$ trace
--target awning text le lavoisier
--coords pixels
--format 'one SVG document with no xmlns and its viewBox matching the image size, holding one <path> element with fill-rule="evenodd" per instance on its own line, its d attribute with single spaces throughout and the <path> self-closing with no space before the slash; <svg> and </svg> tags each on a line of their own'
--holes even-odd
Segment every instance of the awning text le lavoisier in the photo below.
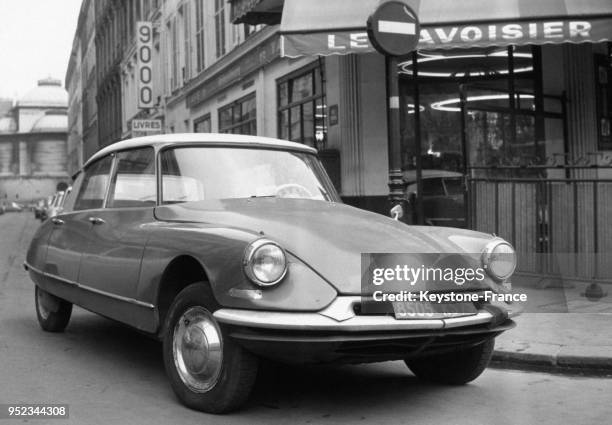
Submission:
<svg viewBox="0 0 612 425">
<path fill-rule="evenodd" d="M 488 0 L 484 1 L 470 0 L 459 2 L 445 2 L 447 11 L 441 7 L 443 1 L 430 0 L 418 2 L 412 1 L 421 13 L 421 28 L 418 49 L 422 50 L 517 45 L 532 44 L 599 42 L 612 40 L 612 0 L 541 0 L 536 2 L 538 7 L 534 9 L 522 0 Z M 285 0 L 281 29 L 281 50 L 283 56 L 294 57 L 309 55 L 324 55 L 356 53 L 374 51 L 366 33 L 365 24 L 372 0 L 357 0 L 349 12 L 340 13 L 343 3 L 335 0 L 301 2 L 294 0 Z M 461 9 L 455 10 L 461 4 Z"/>
</svg>

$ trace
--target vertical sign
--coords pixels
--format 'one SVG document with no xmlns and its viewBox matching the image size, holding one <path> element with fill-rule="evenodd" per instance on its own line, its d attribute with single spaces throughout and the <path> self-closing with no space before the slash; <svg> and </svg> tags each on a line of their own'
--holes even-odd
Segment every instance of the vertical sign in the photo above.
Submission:
<svg viewBox="0 0 612 425">
<path fill-rule="evenodd" d="M 138 107 L 142 109 L 154 107 L 152 84 L 152 44 L 153 34 L 152 23 L 149 21 L 137 21 L 137 47 L 138 65 L 137 70 L 138 76 Z"/>
</svg>

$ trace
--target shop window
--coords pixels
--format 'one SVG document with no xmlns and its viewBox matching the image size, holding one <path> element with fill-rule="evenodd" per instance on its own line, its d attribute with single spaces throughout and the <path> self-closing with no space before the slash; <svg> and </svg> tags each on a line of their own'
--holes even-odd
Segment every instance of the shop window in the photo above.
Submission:
<svg viewBox="0 0 612 425">
<path fill-rule="evenodd" d="M 211 114 L 207 114 L 202 117 L 195 120 L 194 123 L 194 132 L 197 133 L 209 133 L 212 131 L 211 124 Z"/>
<path fill-rule="evenodd" d="M 539 60 L 537 47 L 523 46 L 492 50 L 476 49 L 419 52 L 415 57 L 400 64 L 400 76 L 402 96 L 402 158 L 404 170 L 415 169 L 417 160 L 416 142 L 420 139 L 422 168 L 444 170 L 456 172 L 470 171 L 473 176 L 510 177 L 538 177 L 542 170 L 532 169 L 518 169 L 515 165 L 524 164 L 536 165 L 546 161 L 546 145 L 542 127 L 538 122 L 543 122 L 544 110 L 542 97 L 537 95 L 537 84 Z M 417 124 L 420 132 L 415 131 Z"/>
<path fill-rule="evenodd" d="M 279 138 L 302 143 L 313 147 L 324 148 L 327 135 L 327 109 L 325 87 L 324 69 L 320 62 L 315 62 L 314 64 L 280 79 L 277 86 L 278 104 L 278 132 Z"/>
<path fill-rule="evenodd" d="M 252 135 L 257 135 L 257 129 L 256 120 L 257 116 L 256 109 L 256 101 L 255 92 L 241 99 L 219 109 L 219 133 L 228 133 Z"/>
</svg>

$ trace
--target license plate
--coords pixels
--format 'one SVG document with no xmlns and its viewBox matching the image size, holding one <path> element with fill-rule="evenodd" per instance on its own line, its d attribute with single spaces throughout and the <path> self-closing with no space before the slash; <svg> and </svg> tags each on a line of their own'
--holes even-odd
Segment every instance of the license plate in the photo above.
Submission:
<svg viewBox="0 0 612 425">
<path fill-rule="evenodd" d="M 474 315 L 478 312 L 473 303 L 469 302 L 461 303 L 438 303 L 426 301 L 420 302 L 405 301 L 405 302 L 392 302 L 395 318 L 400 320 L 413 319 L 442 319 Z"/>
</svg>

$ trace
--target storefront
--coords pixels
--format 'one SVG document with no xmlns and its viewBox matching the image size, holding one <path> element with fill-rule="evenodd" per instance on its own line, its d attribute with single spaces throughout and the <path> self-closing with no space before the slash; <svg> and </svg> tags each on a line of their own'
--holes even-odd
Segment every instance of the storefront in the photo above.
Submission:
<svg viewBox="0 0 612 425">
<path fill-rule="evenodd" d="M 603 278 L 611 275 L 598 255 L 610 251 L 612 224 L 609 213 L 612 191 L 609 137 L 610 68 L 611 6 L 600 2 L 504 2 L 482 11 L 476 2 L 462 2 L 460 11 L 436 1 L 414 4 L 423 25 L 418 53 L 400 62 L 401 168 L 410 193 L 417 167 L 421 166 L 423 216 L 421 220 L 429 224 L 459 224 L 456 219 L 462 214 L 468 227 L 501 235 L 512 241 L 524 256 L 522 263 L 526 272 L 547 273 L 546 265 L 535 262 L 535 253 L 585 253 L 572 267 L 571 274 L 591 278 Z M 287 33 L 283 45 L 286 54 L 312 53 L 337 54 L 372 49 L 354 22 L 346 22 L 347 30 L 326 31 L 321 27 L 298 38 L 300 29 L 292 23 L 291 16 L 302 16 L 295 25 L 307 26 L 303 10 L 297 10 L 298 2 L 286 1 L 281 31 Z M 320 16 L 341 16 L 322 4 L 308 9 Z M 457 188 L 457 174 L 464 177 L 465 188 Z M 390 172 L 394 158 L 389 158 Z"/>
<path fill-rule="evenodd" d="M 385 61 L 374 50 L 364 29 L 367 18 L 380 2 L 376 0 L 355 0 L 348 9 L 345 2 L 328 0 L 285 0 L 281 9 L 277 1 L 233 1 L 242 5 L 243 20 L 265 15 L 269 22 L 281 17 L 281 55 L 288 58 L 310 57 L 324 63 L 327 86 L 326 101 L 317 106 L 326 118 L 324 148 L 339 151 L 341 193 L 349 203 L 381 212 L 388 211 L 387 197 L 381 191 L 400 169 L 406 189 L 406 220 L 438 225 L 457 225 L 495 233 L 512 241 L 523 257 L 524 270 L 536 273 L 551 272 L 534 260 L 536 253 L 585 253 L 585 258 L 578 257 L 569 274 L 596 279 L 612 276 L 612 271 L 599 256 L 612 251 L 612 151 L 610 128 L 612 97 L 612 4 L 606 0 L 547 0 L 539 1 L 509 0 L 483 1 L 406 0 L 422 22 L 418 52 L 399 61 L 401 147 L 387 144 L 385 80 Z M 278 137 L 291 138 L 295 127 L 283 125 L 299 115 L 279 102 Z M 423 209 L 420 215 L 414 212 L 418 197 Z M 420 174 L 420 193 L 415 188 Z M 266 3 L 275 4 L 266 13 Z M 283 90 L 279 85 L 278 95 L 283 99 Z M 399 157 L 388 153 L 400 151 Z"/>
</svg>

